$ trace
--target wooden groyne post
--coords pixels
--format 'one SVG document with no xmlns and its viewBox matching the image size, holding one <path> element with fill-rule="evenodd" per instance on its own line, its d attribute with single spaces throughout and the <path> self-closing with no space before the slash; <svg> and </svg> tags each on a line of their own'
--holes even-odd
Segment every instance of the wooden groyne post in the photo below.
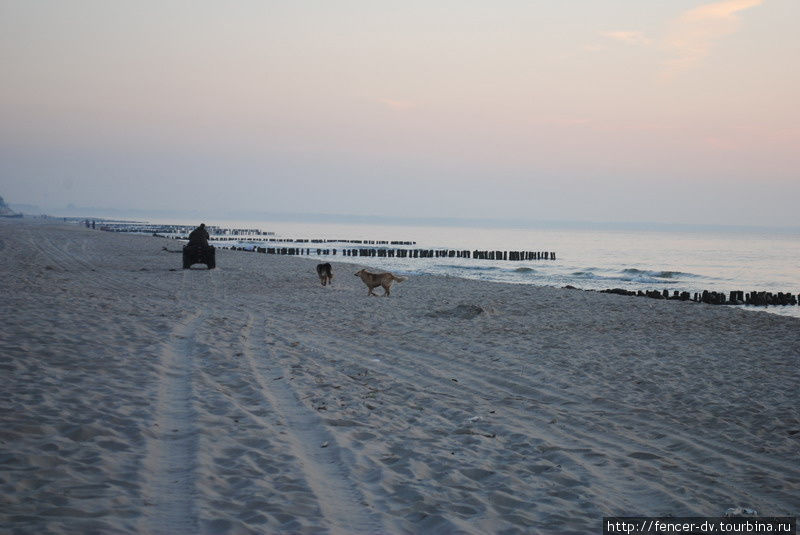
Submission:
<svg viewBox="0 0 800 535">
<path fill-rule="evenodd" d="M 655 299 L 662 299 L 688 301 L 716 305 L 794 306 L 800 304 L 800 294 L 795 295 L 789 292 L 774 292 L 754 291 L 746 294 L 742 291 L 731 291 L 726 298 L 725 292 L 709 291 L 696 292 L 692 295 L 688 292 L 673 291 L 672 296 L 667 289 L 660 292 L 656 290 L 636 291 L 617 288 L 613 289 L 600 290 L 601 293 L 611 293 L 621 295 L 647 297 Z"/>
</svg>

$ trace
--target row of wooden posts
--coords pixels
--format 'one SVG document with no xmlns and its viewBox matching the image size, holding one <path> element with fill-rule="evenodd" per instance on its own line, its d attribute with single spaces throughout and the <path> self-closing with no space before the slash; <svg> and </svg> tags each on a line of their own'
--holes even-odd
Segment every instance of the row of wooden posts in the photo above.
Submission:
<svg viewBox="0 0 800 535">
<path fill-rule="evenodd" d="M 333 239 L 305 239 L 282 238 L 278 239 L 269 239 L 264 241 L 279 243 L 311 243 L 315 244 L 330 243 L 343 243 L 354 244 L 377 245 L 416 245 L 416 241 L 392 241 L 370 240 Z M 211 238 L 213 241 L 214 237 Z"/>
<path fill-rule="evenodd" d="M 160 235 L 179 235 L 180 239 L 188 239 L 188 234 L 197 227 L 182 225 L 170 225 L 139 223 L 123 223 L 101 222 L 101 230 L 113 232 L 138 233 Z M 207 226 L 206 229 L 212 237 L 209 239 L 215 239 L 224 240 L 231 236 L 252 237 L 253 240 L 264 241 L 271 240 L 275 233 L 262 231 L 258 229 L 234 228 L 225 228 L 213 226 Z"/>
<path fill-rule="evenodd" d="M 510 251 L 455 250 L 435 249 L 402 249 L 380 248 L 342 248 L 341 255 L 347 257 L 411 258 L 461 258 L 487 260 L 525 261 L 530 260 L 556 260 L 556 252 Z M 251 250 L 259 253 L 285 255 L 315 255 L 333 256 L 337 255 L 337 249 L 286 247 L 259 247 L 247 248 L 234 246 L 230 249 L 239 250 Z"/>
<path fill-rule="evenodd" d="M 283 243 L 312 243 L 316 244 L 331 243 L 342 243 L 364 245 L 399 245 L 410 246 L 417 245 L 415 241 L 354 240 L 350 239 L 325 239 L 319 238 L 315 239 L 299 238 L 276 238 L 274 232 L 266 232 L 259 229 L 227 228 L 208 226 L 206 228 L 210 235 L 209 241 L 227 241 L 232 236 L 246 237 L 248 241 Z M 189 233 L 196 227 L 181 225 L 166 225 L 135 223 L 103 223 L 101 230 L 115 232 L 140 233 L 171 237 L 177 239 L 187 240 Z"/>
<path fill-rule="evenodd" d="M 798 305 L 800 301 L 800 294 L 796 295 L 786 292 L 778 292 L 754 291 L 747 293 L 743 291 L 732 291 L 727 294 L 723 292 L 710 291 L 696 292 L 692 295 L 688 291 L 680 292 L 676 290 L 671 294 L 668 290 L 659 291 L 655 290 L 651 291 L 616 289 L 601 290 L 601 293 L 611 293 L 624 295 L 648 297 L 656 299 L 664 299 L 688 301 L 718 305 L 754 305 L 759 306 L 776 305 L 780 306 L 791 305 Z"/>
</svg>

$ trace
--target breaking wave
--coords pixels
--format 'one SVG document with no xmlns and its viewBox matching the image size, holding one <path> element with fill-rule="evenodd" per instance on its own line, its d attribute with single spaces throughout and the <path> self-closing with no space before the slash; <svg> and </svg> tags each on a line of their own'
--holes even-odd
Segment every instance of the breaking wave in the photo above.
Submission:
<svg viewBox="0 0 800 535">
<path fill-rule="evenodd" d="M 621 272 L 604 274 L 600 274 L 589 271 L 577 271 L 570 274 L 576 279 L 598 281 L 614 281 L 631 282 L 645 284 L 668 284 L 678 282 L 675 278 L 678 272 L 650 272 L 634 269 L 626 269 Z M 661 276 L 666 273 L 670 276 Z"/>
<path fill-rule="evenodd" d="M 625 274 L 636 277 L 649 277 L 659 279 L 690 278 L 700 277 L 695 274 L 677 271 L 660 271 L 642 270 L 634 268 L 628 268 L 621 271 Z"/>
</svg>

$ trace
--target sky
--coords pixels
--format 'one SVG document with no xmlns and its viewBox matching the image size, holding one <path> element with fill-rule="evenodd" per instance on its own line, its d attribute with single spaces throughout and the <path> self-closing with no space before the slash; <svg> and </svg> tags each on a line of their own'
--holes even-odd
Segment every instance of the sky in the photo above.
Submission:
<svg viewBox="0 0 800 535">
<path fill-rule="evenodd" d="M 9 204 L 30 204 L 53 212 L 68 205 L 143 210 L 199 209 L 214 212 L 318 213 L 410 217 L 448 217 L 783 226 L 800 226 L 800 67 L 800 3 L 796 0 L 497 0 L 407 0 L 400 2 L 373 0 L 214 1 L 0 0 L 0 193 Z"/>
</svg>

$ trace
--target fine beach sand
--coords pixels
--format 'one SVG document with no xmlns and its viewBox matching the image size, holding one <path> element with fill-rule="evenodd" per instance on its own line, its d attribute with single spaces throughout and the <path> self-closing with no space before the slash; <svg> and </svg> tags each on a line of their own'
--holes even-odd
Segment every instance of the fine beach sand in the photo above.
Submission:
<svg viewBox="0 0 800 535">
<path fill-rule="evenodd" d="M 391 298 L 369 297 L 354 264 L 334 263 L 333 286 L 321 287 L 311 259 L 217 250 L 217 270 L 182 270 L 178 241 L 110 233 L 28 219 L 0 222 L 0 378 L 0 533 L 342 533 L 599 533 L 603 515 L 721 516 L 729 507 L 751 507 L 764 516 L 800 515 L 800 319 L 698 304 L 417 275 L 393 287 Z"/>
</svg>

